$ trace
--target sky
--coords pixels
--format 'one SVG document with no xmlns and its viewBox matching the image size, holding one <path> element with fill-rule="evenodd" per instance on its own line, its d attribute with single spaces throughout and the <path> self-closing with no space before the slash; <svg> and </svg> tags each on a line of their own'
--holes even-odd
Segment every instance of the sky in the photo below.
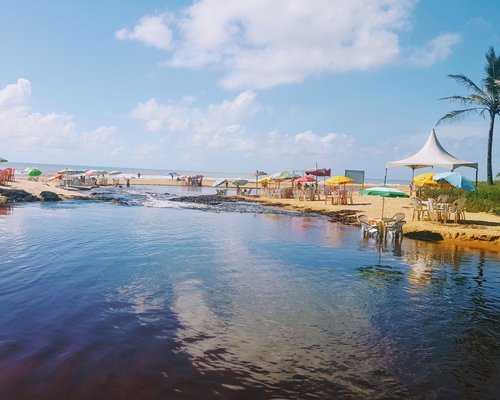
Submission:
<svg viewBox="0 0 500 400">
<path fill-rule="evenodd" d="M 345 169 L 365 170 L 367 178 L 383 178 L 386 162 L 409 157 L 421 148 L 438 120 L 445 114 L 462 106 L 439 99 L 468 92 L 446 75 L 462 73 L 481 85 L 486 52 L 491 45 L 500 54 L 500 2 L 493 0 L 268 0 L 128 1 L 0 0 L 0 156 L 14 162 L 231 172 L 298 170 L 320 167 L 332 168 L 333 175 L 343 175 Z M 479 178 L 485 180 L 488 120 L 475 116 L 456 122 L 437 125 L 437 137 L 448 152 L 461 159 L 479 162 Z M 497 125 L 493 145 L 493 174 L 500 172 L 500 139 Z M 412 175 L 409 168 L 390 169 L 389 177 L 402 180 Z M 463 167 L 458 170 L 471 178 L 476 171 Z"/>
</svg>

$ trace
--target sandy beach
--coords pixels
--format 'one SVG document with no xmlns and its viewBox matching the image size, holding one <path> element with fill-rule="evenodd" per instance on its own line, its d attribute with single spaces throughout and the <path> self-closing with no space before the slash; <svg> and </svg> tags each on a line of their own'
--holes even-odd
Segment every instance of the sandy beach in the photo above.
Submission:
<svg viewBox="0 0 500 400">
<path fill-rule="evenodd" d="M 412 220 L 413 209 L 408 198 L 385 198 L 384 216 L 391 216 L 398 212 L 402 212 L 406 214 L 404 230 L 405 235 L 411 233 L 417 238 L 428 240 L 439 238 L 439 242 L 445 245 L 451 245 L 472 248 L 479 248 L 494 252 L 500 253 L 500 217 L 486 213 L 476 213 L 466 212 L 466 220 L 459 224 Z M 353 211 L 358 215 L 365 214 L 372 218 L 381 218 L 382 197 L 361 195 L 355 191 L 353 195 L 353 205 L 337 205 L 325 204 L 325 200 L 307 201 L 300 201 L 293 199 L 275 199 L 250 196 L 244 198 L 249 201 L 255 201 L 270 205 L 280 206 L 299 211 L 326 213 L 344 210 Z M 38 196 L 43 191 L 52 191 L 64 199 L 71 199 L 77 197 L 89 197 L 88 192 L 76 192 L 58 188 L 55 183 L 42 180 L 34 181 L 20 178 L 13 182 L 9 182 L 8 187 L 15 189 L 21 189 Z M 131 179 L 130 185 L 178 185 L 183 184 L 175 180 L 159 179 L 141 179 Z M 205 179 L 202 186 L 212 187 L 212 180 Z M 254 188 L 256 183 L 248 183 L 245 187 Z M 124 185 L 125 181 L 121 179 L 120 184 Z M 407 190 L 407 187 L 400 187 L 401 190 Z"/>
</svg>

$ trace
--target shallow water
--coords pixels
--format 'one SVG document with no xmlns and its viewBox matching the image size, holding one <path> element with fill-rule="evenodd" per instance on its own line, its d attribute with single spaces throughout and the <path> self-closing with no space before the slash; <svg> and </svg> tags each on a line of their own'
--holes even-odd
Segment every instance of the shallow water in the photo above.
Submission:
<svg viewBox="0 0 500 400">
<path fill-rule="evenodd" d="M 495 398 L 500 387 L 500 260 L 497 254 L 474 252 L 409 240 L 380 246 L 373 240 L 363 240 L 357 228 L 334 225 L 323 218 L 287 213 L 276 214 L 258 205 L 202 206 L 170 202 L 169 197 L 184 194 L 182 189 L 174 189 L 136 188 L 121 191 L 107 190 L 105 195 L 126 200 L 131 206 L 88 202 L 22 205 L 0 213 L 0 399 L 39 399 L 281 398 L 296 399 L 319 398 L 454 398 Z"/>
</svg>

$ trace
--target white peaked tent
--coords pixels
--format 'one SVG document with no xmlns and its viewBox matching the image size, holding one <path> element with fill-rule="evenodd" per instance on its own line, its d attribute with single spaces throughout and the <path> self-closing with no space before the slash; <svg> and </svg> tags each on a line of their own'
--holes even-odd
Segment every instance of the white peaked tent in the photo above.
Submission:
<svg viewBox="0 0 500 400">
<path fill-rule="evenodd" d="M 469 161 L 461 160 L 453 156 L 446 151 L 440 143 L 436 136 L 434 129 L 433 128 L 424 146 L 415 154 L 405 159 L 401 160 L 388 162 L 386 165 L 386 176 L 387 174 L 387 169 L 390 168 L 405 166 L 412 169 L 412 179 L 415 169 L 429 167 L 440 167 L 448 169 L 452 171 L 457 168 L 463 166 L 471 167 L 476 169 L 476 184 L 477 182 L 477 177 L 478 163 Z"/>
</svg>

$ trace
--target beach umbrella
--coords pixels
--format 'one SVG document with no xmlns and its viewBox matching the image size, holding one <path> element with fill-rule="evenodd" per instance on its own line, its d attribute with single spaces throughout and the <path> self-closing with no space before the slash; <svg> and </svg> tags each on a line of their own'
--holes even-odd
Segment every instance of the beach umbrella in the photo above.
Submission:
<svg viewBox="0 0 500 400">
<path fill-rule="evenodd" d="M 303 176 L 305 177 L 301 177 L 295 180 L 295 182 L 300 183 L 316 182 L 316 179 L 308 176 Z"/>
<path fill-rule="evenodd" d="M 246 185 L 248 182 L 248 180 L 242 178 L 239 178 L 235 179 L 232 183 L 235 185 Z"/>
<path fill-rule="evenodd" d="M 258 183 L 258 179 L 260 176 L 264 176 L 269 175 L 266 172 L 257 170 L 251 175 L 254 176 L 255 176 L 256 188 L 256 194 L 257 196 Z"/>
<path fill-rule="evenodd" d="M 251 175 L 256 177 L 259 178 L 257 177 L 268 175 L 266 172 L 257 170 Z"/>
<path fill-rule="evenodd" d="M 37 168 L 27 168 L 25 171 L 27 174 L 28 175 L 34 177 L 39 176 L 43 173 Z"/>
<path fill-rule="evenodd" d="M 317 169 L 306 170 L 305 173 L 307 175 L 321 176 L 323 177 L 330 176 L 331 174 L 331 169 L 329 168 L 315 168 Z"/>
<path fill-rule="evenodd" d="M 325 181 L 326 184 L 334 186 L 338 186 L 342 184 L 352 183 L 356 181 L 355 180 L 349 177 L 343 176 L 333 176 L 331 177 Z"/>
<path fill-rule="evenodd" d="M 382 186 L 371 187 L 373 188 L 362 189 L 358 191 L 361 195 L 381 196 L 383 199 L 382 203 L 382 207 L 381 218 L 383 218 L 384 213 L 385 197 L 404 197 L 408 198 L 409 195 L 398 189 L 390 187 L 386 185 L 380 185 Z"/>
<path fill-rule="evenodd" d="M 435 174 L 434 179 L 439 182 L 444 180 L 453 186 L 460 189 L 468 191 L 477 191 L 477 189 L 474 185 L 469 179 L 457 172 L 444 172 Z"/>
<path fill-rule="evenodd" d="M 420 187 L 425 186 L 436 186 L 439 184 L 438 183 L 434 178 L 435 173 L 431 172 L 427 173 L 423 173 L 418 175 L 413 178 L 413 183 L 418 186 Z"/>
<path fill-rule="evenodd" d="M 178 176 L 178 173 L 172 171 L 167 174 L 170 175 L 172 180 L 173 180 L 175 176 Z"/>
<path fill-rule="evenodd" d="M 89 170 L 85 172 L 85 175 L 88 176 L 99 175 L 103 175 L 107 174 L 107 171 L 101 170 Z"/>
<path fill-rule="evenodd" d="M 212 185 L 213 187 L 217 187 L 226 183 L 227 181 L 228 183 L 227 179 L 223 178 L 218 178 L 220 179 L 215 180 Z"/>
<path fill-rule="evenodd" d="M 8 160 L 0 157 L 0 163 L 8 162 Z"/>
<path fill-rule="evenodd" d="M 291 171 L 282 171 L 269 175 L 269 177 L 276 181 L 291 179 L 293 179 L 301 177 L 301 175 L 296 173 L 295 171 L 289 172 Z"/>
<path fill-rule="evenodd" d="M 85 172 L 85 170 L 75 169 L 67 168 L 65 168 L 62 170 L 57 171 L 57 173 L 67 174 L 70 175 L 77 174 L 81 174 Z"/>
</svg>

